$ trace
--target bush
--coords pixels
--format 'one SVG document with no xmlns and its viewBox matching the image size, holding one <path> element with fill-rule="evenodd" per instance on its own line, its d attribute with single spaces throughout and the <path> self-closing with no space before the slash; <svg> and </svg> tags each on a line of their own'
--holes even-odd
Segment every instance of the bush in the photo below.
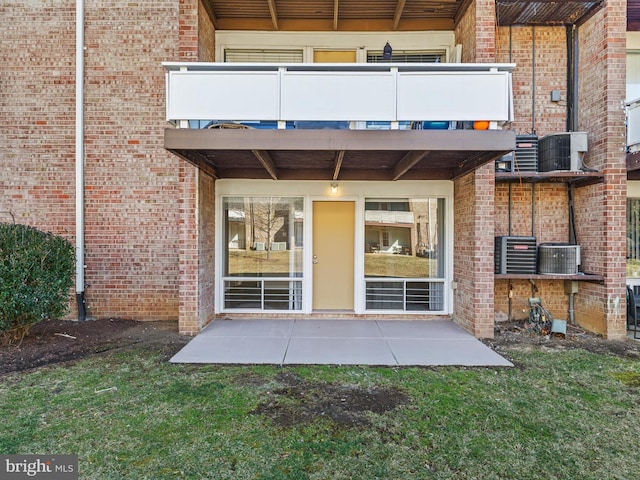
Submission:
<svg viewBox="0 0 640 480">
<path fill-rule="evenodd" d="M 32 325 L 49 318 L 58 318 L 66 313 L 69 305 L 69 290 L 73 284 L 74 266 L 74 248 L 68 240 L 50 233 L 46 233 L 29 226 L 0 223 L 0 330 L 9 340 L 22 339 Z"/>
</svg>

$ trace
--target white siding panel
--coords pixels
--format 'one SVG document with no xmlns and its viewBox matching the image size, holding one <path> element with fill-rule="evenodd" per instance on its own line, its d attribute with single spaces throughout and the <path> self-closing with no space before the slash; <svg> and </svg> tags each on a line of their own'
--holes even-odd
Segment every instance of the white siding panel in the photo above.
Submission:
<svg viewBox="0 0 640 480">
<path fill-rule="evenodd" d="M 509 75 L 505 72 L 438 72 L 418 73 L 408 72 L 400 72 L 398 80 L 398 120 L 456 120 L 461 121 L 490 120 L 503 121 L 510 118 L 509 83 Z"/>
<path fill-rule="evenodd" d="M 243 119 L 260 120 L 279 120 L 279 80 L 277 71 L 245 72 L 169 72 L 169 97 L 167 101 L 167 118 L 172 119 L 205 120 L 239 120 Z"/>
<path fill-rule="evenodd" d="M 317 121 L 331 120 L 354 121 L 371 119 L 385 121 L 395 120 L 395 76 L 388 72 L 373 73 L 343 72 L 284 72 L 282 80 L 282 116 L 286 119 Z"/>
</svg>

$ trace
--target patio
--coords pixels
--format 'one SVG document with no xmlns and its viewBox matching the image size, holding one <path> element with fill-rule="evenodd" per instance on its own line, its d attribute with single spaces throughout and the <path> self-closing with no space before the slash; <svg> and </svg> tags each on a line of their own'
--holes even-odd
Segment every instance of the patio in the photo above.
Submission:
<svg viewBox="0 0 640 480">
<path fill-rule="evenodd" d="M 320 320 L 225 319 L 212 322 L 171 359 L 171 363 L 250 364 L 291 365 L 314 364 L 400 366 L 494 366 L 509 367 L 514 365 L 452 322 L 446 321 L 363 320 Z"/>
</svg>

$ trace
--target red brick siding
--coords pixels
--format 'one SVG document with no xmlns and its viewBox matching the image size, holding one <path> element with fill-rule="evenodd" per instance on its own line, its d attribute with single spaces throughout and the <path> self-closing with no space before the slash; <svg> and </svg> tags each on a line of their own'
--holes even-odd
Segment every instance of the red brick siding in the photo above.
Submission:
<svg viewBox="0 0 640 480">
<path fill-rule="evenodd" d="M 214 306 L 215 292 L 215 189 L 215 180 L 204 173 L 199 171 L 198 206 L 198 213 L 199 223 L 198 227 L 199 235 L 199 304 L 198 327 L 201 328 L 212 320 L 215 314 Z"/>
<path fill-rule="evenodd" d="M 576 312 L 577 319 L 590 329 L 600 332 L 611 338 L 622 338 L 625 334 L 625 278 L 626 226 L 625 221 L 626 199 L 626 184 L 624 142 L 625 135 L 624 114 L 621 105 L 625 97 L 626 57 L 626 2 L 617 0 L 611 0 L 606 3 L 606 8 L 598 12 L 579 29 L 579 129 L 589 131 L 589 151 L 586 160 L 590 166 L 604 172 L 604 183 L 576 190 L 577 233 L 583 252 L 583 264 L 585 269 L 603 274 L 605 279 L 604 285 L 592 284 L 584 285 L 577 297 Z"/>
<path fill-rule="evenodd" d="M 215 61 L 215 29 L 207 12 L 201 1 L 199 2 L 198 17 L 198 61 L 205 62 L 211 62 Z"/>
<path fill-rule="evenodd" d="M 466 11 L 456 26 L 454 33 L 456 39 L 456 43 L 462 45 L 462 62 L 467 63 L 475 62 L 479 63 L 495 61 L 496 48 L 495 29 L 495 2 L 492 0 L 474 0 L 469 5 Z"/>
<path fill-rule="evenodd" d="M 93 1 L 86 3 L 86 72 L 85 107 L 86 158 L 85 179 L 87 187 L 86 197 L 87 303 L 89 314 L 97 317 L 112 316 L 140 319 L 176 319 L 178 315 L 178 212 L 175 206 L 182 192 L 178 170 L 182 162 L 163 149 L 164 111 L 164 71 L 161 61 L 178 59 L 178 4 L 170 0 L 133 6 L 125 1 Z"/>
<path fill-rule="evenodd" d="M 454 296 L 454 320 L 478 337 L 491 338 L 494 333 L 493 277 L 494 267 L 493 254 L 494 232 L 494 165 L 487 165 L 454 181 L 454 281 L 458 283 Z"/>
<path fill-rule="evenodd" d="M 158 1 L 152 4 L 89 0 L 86 4 L 85 99 L 86 271 L 88 315 L 98 317 L 114 316 L 139 319 L 176 319 L 179 314 L 179 282 L 180 212 L 177 206 L 187 188 L 183 182 L 195 182 L 194 168 L 163 150 L 164 110 L 164 71 L 160 62 L 197 58 L 191 54 L 197 51 L 197 2 Z M 75 229 L 75 58 L 75 1 L 60 0 L 36 5 L 32 2 L 4 2 L 0 8 L 5 29 L 1 40 L 4 74 L 0 104 L 4 127 L 0 132 L 0 146 L 4 167 L 0 175 L 2 211 L 14 211 L 18 220 L 74 239 Z M 181 168 L 192 173 L 180 175 Z"/>
<path fill-rule="evenodd" d="M 457 283 L 457 288 L 454 294 L 454 320 L 478 337 L 494 337 L 494 286 L 493 275 L 494 267 L 493 254 L 494 232 L 494 165 L 490 164 L 454 181 L 454 279 Z M 469 7 L 455 29 L 456 43 L 462 44 L 462 54 L 463 62 L 492 62 L 495 55 L 495 4 L 489 0 L 475 0 Z"/>
<path fill-rule="evenodd" d="M 0 38 L 0 61 L 2 68 L 0 88 L 0 157 L 2 164 L 0 171 L 0 222 L 12 222 L 11 212 L 15 217 L 15 221 L 63 235 L 73 242 L 75 237 L 75 151 L 74 147 L 75 117 L 75 4 L 72 0 L 36 3 L 19 0 L 6 0 L 0 3 L 0 17 L 3 26 Z"/>
<path fill-rule="evenodd" d="M 513 72 L 513 91 L 515 118 L 511 128 L 519 134 L 529 134 L 535 131 L 539 136 L 566 131 L 567 105 L 567 66 L 566 35 L 564 27 L 543 27 L 516 26 L 497 28 L 497 48 L 496 61 L 503 63 L 515 63 L 516 67 Z M 551 90 L 561 91 L 561 102 L 551 102 Z"/>
<path fill-rule="evenodd" d="M 179 230 L 180 234 L 179 253 L 179 331 L 184 334 L 195 335 L 198 331 L 199 302 L 198 298 L 199 266 L 198 219 L 197 200 L 198 170 L 184 161 L 180 167 L 180 177 L 182 189 L 182 193 L 179 203 Z"/>
<path fill-rule="evenodd" d="M 462 47 L 462 63 L 470 63 L 475 62 L 476 32 L 476 18 L 475 1 L 472 1 L 467 10 L 458 23 L 455 29 L 454 35 L 455 33 L 456 44 L 460 44 Z"/>
</svg>

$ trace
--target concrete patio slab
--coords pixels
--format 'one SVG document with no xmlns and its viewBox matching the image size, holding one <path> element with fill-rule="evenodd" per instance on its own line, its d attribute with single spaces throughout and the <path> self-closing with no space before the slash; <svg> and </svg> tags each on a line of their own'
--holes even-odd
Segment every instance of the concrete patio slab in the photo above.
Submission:
<svg viewBox="0 0 640 480">
<path fill-rule="evenodd" d="M 248 320 L 244 319 L 230 320 L 217 320 L 206 327 L 198 334 L 196 338 L 202 336 L 213 336 L 224 337 L 228 336 L 275 337 L 290 337 L 295 324 L 295 320 L 274 320 L 270 319 L 258 320 Z"/>
<path fill-rule="evenodd" d="M 292 333 L 292 337 L 330 337 L 334 338 L 338 337 L 353 338 L 357 337 L 374 338 L 382 338 L 383 335 L 375 321 L 349 320 L 301 320 L 296 322 Z"/>
<path fill-rule="evenodd" d="M 422 338 L 415 339 L 399 338 L 387 339 L 390 348 L 394 353 L 399 365 L 409 366 L 418 365 L 445 366 L 513 366 L 512 364 L 479 341 L 474 339 L 446 339 L 438 338 L 434 339 Z"/>
<path fill-rule="evenodd" d="M 287 349 L 288 337 L 248 336 L 210 336 L 198 336 L 191 341 L 170 360 L 173 363 L 235 364 L 282 364 Z"/>
<path fill-rule="evenodd" d="M 173 363 L 262 364 L 284 365 L 309 364 L 411 366 L 513 366 L 512 364 L 454 323 L 445 321 L 365 320 L 340 320 L 336 319 L 308 320 L 235 319 L 214 321 L 192 340 L 169 361 Z"/>
<path fill-rule="evenodd" d="M 385 338 L 462 338 L 466 339 L 471 338 L 470 334 L 461 327 L 450 321 L 431 321 L 427 322 L 417 321 L 408 321 L 380 320 L 376 322 Z M 424 325 L 428 322 L 428 326 Z"/>
<path fill-rule="evenodd" d="M 329 337 L 315 338 L 305 337 L 307 338 L 292 338 L 286 355 L 286 364 L 315 364 L 338 365 L 395 365 L 398 364 L 383 338 L 333 338 Z"/>
</svg>

